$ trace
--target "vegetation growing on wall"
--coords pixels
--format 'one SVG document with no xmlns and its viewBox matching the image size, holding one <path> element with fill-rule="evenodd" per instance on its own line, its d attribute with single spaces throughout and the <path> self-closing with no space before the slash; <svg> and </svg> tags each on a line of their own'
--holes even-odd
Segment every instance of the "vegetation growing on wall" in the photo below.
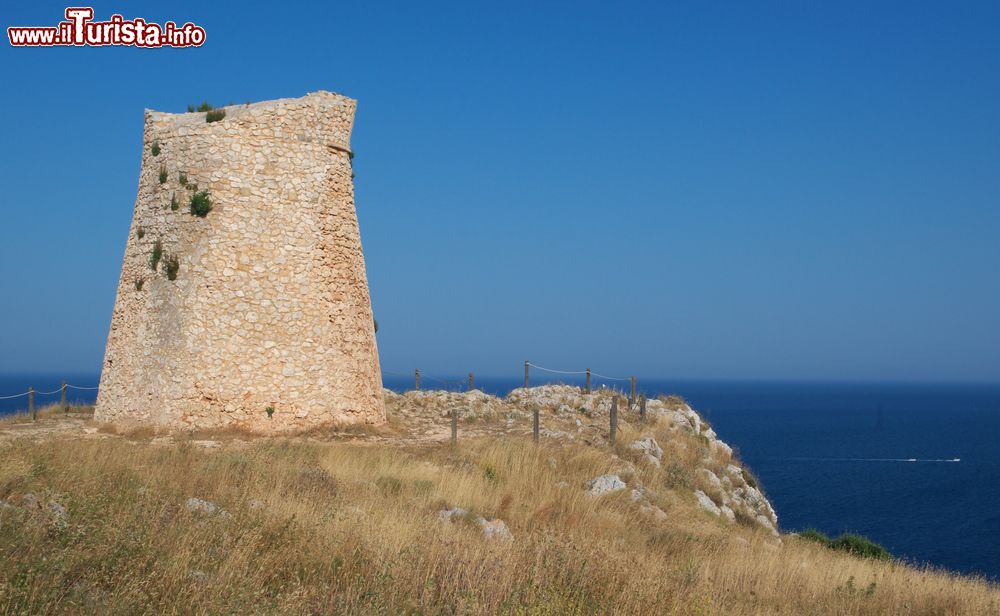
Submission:
<svg viewBox="0 0 1000 616">
<path fill-rule="evenodd" d="M 171 255 L 164 260 L 165 269 L 168 279 L 172 281 L 176 280 L 179 269 L 179 261 L 178 257 Z"/>
<path fill-rule="evenodd" d="M 226 113 L 224 109 L 218 109 L 206 112 L 206 122 L 209 123 L 220 121 L 225 117 Z"/>
<path fill-rule="evenodd" d="M 208 191 L 201 191 L 193 194 L 190 201 L 190 211 L 192 215 L 204 218 L 213 208 Z"/>
<path fill-rule="evenodd" d="M 150 259 L 150 264 L 152 269 L 156 270 L 161 259 L 163 255 L 163 249 L 162 244 L 160 240 L 156 240 L 154 244 Z"/>
<path fill-rule="evenodd" d="M 152 144 L 151 148 L 151 152 L 154 157 L 159 155 L 161 151 L 161 149 L 158 141 L 154 141 Z"/>
<path fill-rule="evenodd" d="M 168 178 L 168 174 L 167 169 L 165 164 L 160 166 L 159 177 L 159 184 L 165 184 Z"/>
</svg>

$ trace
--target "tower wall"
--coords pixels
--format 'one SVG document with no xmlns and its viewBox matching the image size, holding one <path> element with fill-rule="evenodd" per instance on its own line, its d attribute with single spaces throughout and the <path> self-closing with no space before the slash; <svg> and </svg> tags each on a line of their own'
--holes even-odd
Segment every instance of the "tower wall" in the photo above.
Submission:
<svg viewBox="0 0 1000 616">
<path fill-rule="evenodd" d="M 379 423 L 385 416 L 371 305 L 354 202 L 350 145 L 356 102 L 340 95 L 320 91 L 300 98 L 226 107 L 224 120 L 208 123 L 205 113 L 168 114 L 146 110 L 140 180 L 103 365 L 96 411 L 96 420 L 121 424 L 150 424 L 171 428 L 241 427 L 258 432 L 287 432 L 329 423 Z M 207 190 L 213 209 L 203 218 L 190 213 L 191 196 Z M 150 258 L 158 241 L 162 247 L 162 257 L 154 270 Z M 170 280 L 167 271 L 176 258 L 176 279 Z"/>
</svg>

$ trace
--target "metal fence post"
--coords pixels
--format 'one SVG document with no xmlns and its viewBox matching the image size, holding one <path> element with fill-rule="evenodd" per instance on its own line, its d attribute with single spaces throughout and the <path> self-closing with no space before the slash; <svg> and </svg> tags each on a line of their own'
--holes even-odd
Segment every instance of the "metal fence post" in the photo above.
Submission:
<svg viewBox="0 0 1000 616">
<path fill-rule="evenodd" d="M 468 376 L 468 390 L 471 391 L 475 389 L 475 386 L 474 375 L 471 371 Z"/>
<path fill-rule="evenodd" d="M 633 409 L 636 399 L 636 377 L 632 375 L 631 380 L 631 384 L 629 400 L 629 410 Z"/>
<path fill-rule="evenodd" d="M 61 389 L 60 404 L 64 413 L 68 412 L 68 407 L 66 403 L 66 394 L 67 386 L 65 380 L 63 380 L 61 385 Z"/>
<path fill-rule="evenodd" d="M 28 395 L 28 410 L 32 420 L 33 421 L 37 420 L 37 413 L 35 407 L 34 401 L 35 393 L 33 386 L 29 386 Z"/>
<path fill-rule="evenodd" d="M 524 388 L 529 388 L 529 362 L 526 360 L 524 363 Z"/>
<path fill-rule="evenodd" d="M 591 369 L 587 367 L 586 372 L 586 376 L 585 393 L 590 395 L 591 391 Z"/>
<path fill-rule="evenodd" d="M 451 444 L 453 447 L 457 445 L 458 411 L 458 408 L 453 408 L 451 411 Z"/>
<path fill-rule="evenodd" d="M 415 389 L 419 391 L 421 387 L 420 371 L 418 367 L 416 370 L 415 368 Z"/>
<path fill-rule="evenodd" d="M 647 399 L 645 394 L 641 394 L 639 399 L 640 411 L 640 417 L 642 421 L 645 421 L 647 412 L 646 405 Z"/>
<path fill-rule="evenodd" d="M 539 425 L 540 421 L 539 414 L 539 408 L 536 404 L 533 410 L 533 441 L 537 444 L 539 441 Z"/>
</svg>

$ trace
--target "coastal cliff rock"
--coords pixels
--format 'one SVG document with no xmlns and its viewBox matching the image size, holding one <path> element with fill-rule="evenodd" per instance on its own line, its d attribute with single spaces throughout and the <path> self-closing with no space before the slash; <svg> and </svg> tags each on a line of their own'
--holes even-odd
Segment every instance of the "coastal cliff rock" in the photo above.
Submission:
<svg viewBox="0 0 1000 616">
<path fill-rule="evenodd" d="M 647 400 L 647 420 L 640 420 L 637 409 L 629 409 L 626 400 L 619 398 L 619 428 L 621 448 L 610 456 L 611 472 L 593 479 L 583 489 L 592 496 L 609 495 L 630 487 L 640 497 L 634 500 L 657 518 L 664 513 L 647 497 L 654 492 L 625 478 L 642 465 L 646 465 L 662 483 L 726 523 L 737 523 L 763 529 L 774 536 L 778 535 L 778 517 L 750 472 L 741 465 L 731 446 L 720 440 L 707 422 L 683 400 L 673 397 Z M 432 390 L 411 391 L 401 394 L 388 390 L 384 392 L 388 416 L 417 426 L 417 431 L 449 438 L 449 417 L 456 413 L 464 431 L 487 422 L 499 422 L 510 432 L 529 430 L 536 407 L 540 415 L 540 434 L 547 439 L 580 442 L 602 448 L 607 447 L 609 414 L 614 394 L 611 390 L 595 390 L 587 394 L 580 388 L 566 384 L 513 389 L 504 399 L 481 391 L 455 392 Z M 635 435 L 625 441 L 624 434 Z"/>
</svg>

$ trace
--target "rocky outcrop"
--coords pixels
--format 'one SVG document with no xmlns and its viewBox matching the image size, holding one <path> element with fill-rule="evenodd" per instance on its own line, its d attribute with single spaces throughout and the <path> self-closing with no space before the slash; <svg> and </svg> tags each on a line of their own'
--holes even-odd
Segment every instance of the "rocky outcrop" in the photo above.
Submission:
<svg viewBox="0 0 1000 616">
<path fill-rule="evenodd" d="M 656 467 L 660 466 L 663 455 L 663 451 L 656 441 L 653 437 L 648 437 L 637 440 L 630 444 L 629 448 L 643 453 L 645 459 Z"/>
<path fill-rule="evenodd" d="M 696 490 L 694 494 L 699 505 L 701 507 L 707 511 L 717 516 L 721 515 L 721 510 L 707 494 L 700 490 Z"/>
<path fill-rule="evenodd" d="M 661 520 L 662 508 L 658 514 L 642 486 L 630 486 L 622 477 L 634 471 L 637 464 L 644 463 L 655 469 L 674 463 L 668 451 L 701 451 L 699 465 L 690 469 L 695 485 L 690 492 L 692 500 L 700 507 L 728 523 L 756 524 L 769 532 L 777 534 L 777 517 L 772 506 L 756 486 L 748 482 L 749 475 L 737 462 L 729 445 L 719 439 L 716 433 L 698 413 L 678 399 L 652 399 L 647 401 L 647 424 L 638 423 L 635 411 L 620 404 L 619 423 L 637 428 L 641 435 L 628 443 L 625 448 L 636 456 L 632 461 L 615 457 L 611 472 L 594 478 L 584 485 L 585 494 L 595 497 L 611 494 L 632 487 L 632 496 L 645 514 Z M 462 421 L 497 420 L 512 426 L 529 426 L 536 407 L 543 416 L 541 436 L 551 439 L 581 440 L 592 445 L 606 446 L 606 440 L 593 438 L 593 426 L 605 432 L 613 394 L 610 390 L 596 390 L 587 395 L 578 387 L 563 385 L 546 385 L 535 387 L 514 389 L 505 399 L 479 392 L 411 391 L 401 395 L 386 390 L 385 399 L 390 412 L 415 421 L 425 416 L 429 425 L 441 425 L 441 420 L 456 412 Z M 670 443 L 654 437 L 649 427 L 664 424 L 670 428 Z M 685 456 L 685 464 L 689 464 L 690 456 Z"/>
</svg>

